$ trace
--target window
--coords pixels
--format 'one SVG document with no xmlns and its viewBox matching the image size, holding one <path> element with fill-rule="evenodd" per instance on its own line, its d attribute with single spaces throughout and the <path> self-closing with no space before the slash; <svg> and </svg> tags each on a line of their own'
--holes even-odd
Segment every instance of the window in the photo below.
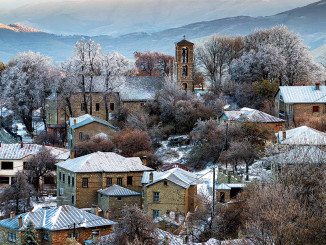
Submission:
<svg viewBox="0 0 326 245">
<path fill-rule="evenodd" d="M 153 199 L 154 202 L 159 202 L 159 192 L 154 192 Z"/>
<path fill-rule="evenodd" d="M 1 165 L 1 169 L 6 170 L 12 170 L 13 168 L 13 162 L 2 162 Z"/>
<path fill-rule="evenodd" d="M 71 200 L 73 205 L 74 203 L 74 195 L 72 195 L 72 199 Z"/>
<path fill-rule="evenodd" d="M 186 83 L 181 84 L 183 85 L 183 90 L 187 91 L 187 88 L 188 84 Z"/>
<path fill-rule="evenodd" d="M 61 172 L 59 172 L 59 180 L 61 180 L 61 176 L 62 178 L 61 173 Z"/>
<path fill-rule="evenodd" d="M 85 104 L 83 103 L 81 103 L 81 111 L 85 111 Z"/>
<path fill-rule="evenodd" d="M 123 199 L 121 197 L 117 197 L 117 200 L 121 201 Z"/>
<path fill-rule="evenodd" d="M 140 103 L 140 105 L 142 108 L 145 104 L 146 103 Z"/>
<path fill-rule="evenodd" d="M 168 182 L 166 181 L 164 181 L 164 186 L 168 186 Z"/>
<path fill-rule="evenodd" d="M 74 186 L 74 177 L 72 177 L 72 186 Z"/>
<path fill-rule="evenodd" d="M 59 196 L 62 196 L 64 192 L 64 189 L 63 188 L 59 188 Z"/>
<path fill-rule="evenodd" d="M 96 103 L 96 111 L 100 111 L 100 103 Z"/>
<path fill-rule="evenodd" d="M 153 218 L 155 218 L 159 217 L 159 210 L 153 210 Z"/>
<path fill-rule="evenodd" d="M 319 106 L 313 106 L 313 112 L 319 112 Z"/>
<path fill-rule="evenodd" d="M 29 169 L 28 164 L 28 162 L 23 162 L 23 170 L 28 170 Z"/>
<path fill-rule="evenodd" d="M 182 76 L 188 76 L 188 65 L 187 67 L 186 65 L 182 67 Z"/>
<path fill-rule="evenodd" d="M 9 177 L 0 177 L 0 184 L 9 184 Z"/>
<path fill-rule="evenodd" d="M 110 110 L 113 111 L 114 111 L 115 107 L 115 104 L 114 103 L 110 103 Z"/>
<path fill-rule="evenodd" d="M 88 188 L 88 178 L 82 178 L 82 187 L 84 188 Z"/>
<path fill-rule="evenodd" d="M 83 132 L 80 132 L 79 135 L 79 139 L 82 140 L 83 140 L 84 137 Z"/>
<path fill-rule="evenodd" d="M 100 236 L 100 231 L 98 230 L 93 230 L 92 232 L 92 236 L 93 240 L 97 240 L 95 239 Z"/>
<path fill-rule="evenodd" d="M 48 240 L 49 239 L 48 235 L 49 234 L 45 232 L 44 234 L 43 232 L 43 238 L 44 240 Z"/>
<path fill-rule="evenodd" d="M 182 61 L 183 63 L 187 63 L 188 61 L 188 48 L 187 47 L 183 47 L 182 50 Z"/>
<path fill-rule="evenodd" d="M 68 185 L 70 185 L 70 176 L 68 176 Z"/>
<path fill-rule="evenodd" d="M 107 178 L 107 187 L 112 186 L 112 178 Z"/>
<path fill-rule="evenodd" d="M 117 178 L 117 185 L 123 186 L 122 185 L 122 178 Z"/>
<path fill-rule="evenodd" d="M 62 182 L 65 183 L 65 174 L 63 174 L 62 177 Z"/>
<path fill-rule="evenodd" d="M 8 232 L 8 241 L 12 242 L 16 242 L 16 233 L 12 232 Z"/>
<path fill-rule="evenodd" d="M 132 186 L 132 176 L 128 176 L 127 179 L 127 186 Z"/>
</svg>

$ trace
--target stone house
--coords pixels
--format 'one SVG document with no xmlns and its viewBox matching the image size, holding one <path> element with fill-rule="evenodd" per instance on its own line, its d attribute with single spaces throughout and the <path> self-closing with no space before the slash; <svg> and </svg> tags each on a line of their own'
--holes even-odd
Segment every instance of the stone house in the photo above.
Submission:
<svg viewBox="0 0 326 245">
<path fill-rule="evenodd" d="M 262 125 L 266 127 L 271 129 L 272 131 L 277 132 L 285 128 L 285 120 L 278 118 L 258 110 L 249 108 L 242 108 L 242 109 L 231 111 L 224 111 L 220 117 L 219 116 L 219 121 L 223 123 L 227 122 L 238 123 L 253 123 L 258 125 Z"/>
<path fill-rule="evenodd" d="M 12 183 L 13 179 L 18 171 L 22 171 L 26 169 L 26 164 L 30 158 L 32 156 L 36 154 L 43 149 L 48 149 L 56 158 L 58 162 L 66 160 L 70 157 L 70 151 L 67 149 L 60 148 L 48 146 L 44 146 L 36 144 L 26 144 L 22 143 L 10 144 L 6 144 L 0 143 L 0 160 L 1 164 L 0 175 L 0 185 L 3 186 L 9 185 Z M 56 171 L 41 179 L 40 190 L 52 189 L 56 190 L 55 183 L 56 185 L 56 176 L 55 178 Z"/>
<path fill-rule="evenodd" d="M 98 204 L 98 195 L 97 191 L 116 184 L 134 191 L 141 192 L 142 185 L 141 181 L 144 172 L 154 170 L 143 165 L 139 157 L 133 157 L 127 158 L 112 152 L 97 152 L 69 160 L 57 164 L 57 177 L 58 205 L 68 204 L 80 208 L 89 208 Z"/>
<path fill-rule="evenodd" d="M 101 135 L 110 138 L 120 130 L 110 123 L 106 121 L 91 115 L 86 114 L 78 117 L 70 117 L 67 123 L 68 130 L 67 131 L 68 146 L 70 150 L 75 150 L 76 144 L 88 139 L 97 135 Z"/>
<path fill-rule="evenodd" d="M 197 204 L 197 175 L 195 174 L 179 168 L 175 168 L 164 172 L 151 172 L 153 173 L 146 172 L 143 176 L 142 183 L 144 186 L 144 210 L 155 218 L 172 211 L 184 216 L 189 212 L 193 212 Z"/>
<path fill-rule="evenodd" d="M 13 212 L 9 218 L 0 221 L 0 243 L 4 245 L 15 244 L 22 244 L 24 241 L 24 234 L 26 231 L 27 226 L 29 222 L 33 223 L 38 236 L 39 244 L 44 245 L 58 245 L 65 244 L 67 239 L 70 238 L 75 237 L 77 241 L 81 243 L 86 240 L 99 236 L 107 235 L 113 232 L 113 226 L 117 224 L 117 223 L 68 205 L 62 206 L 50 209 L 44 209 L 40 208 L 35 211 L 21 214 L 16 216 Z"/>
<path fill-rule="evenodd" d="M 300 120 L 304 119 L 304 116 L 309 117 L 318 117 L 326 115 L 326 86 L 322 86 L 318 83 L 316 83 L 315 86 L 280 86 L 274 97 L 275 102 L 275 106 L 276 112 L 279 117 L 284 119 L 295 124 Z"/>
<path fill-rule="evenodd" d="M 140 207 L 142 206 L 141 201 L 141 192 L 136 192 L 115 184 L 107 188 L 98 190 L 98 207 L 106 212 L 105 217 L 107 217 L 114 220 L 118 219 L 122 217 L 122 213 L 124 206 L 138 205 Z"/>
</svg>

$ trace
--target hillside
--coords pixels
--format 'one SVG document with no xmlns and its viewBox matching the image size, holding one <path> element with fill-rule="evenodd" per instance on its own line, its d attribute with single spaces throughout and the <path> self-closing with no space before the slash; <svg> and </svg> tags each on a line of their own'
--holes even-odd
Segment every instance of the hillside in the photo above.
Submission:
<svg viewBox="0 0 326 245">
<path fill-rule="evenodd" d="M 150 34 L 145 32 L 137 32 L 115 37 L 105 35 L 99 36 L 93 36 L 92 39 L 101 44 L 103 52 L 109 52 L 118 51 L 130 59 L 136 50 L 142 51 L 149 50 L 153 50 L 173 55 L 174 53 L 174 43 L 179 40 L 185 35 L 190 40 L 195 41 L 200 38 L 208 36 L 214 33 L 221 34 L 245 35 L 253 31 L 258 28 L 269 28 L 276 25 L 286 25 L 292 30 L 300 34 L 305 42 L 311 49 L 315 49 L 325 44 L 326 38 L 326 14 L 326 0 L 322 1 L 281 13 L 276 15 L 264 17 L 255 17 L 243 16 L 199 22 Z M 6 62 L 12 58 L 16 53 L 30 50 L 37 51 L 52 57 L 57 61 L 61 61 L 71 56 L 75 44 L 82 36 L 78 35 L 70 36 L 61 36 L 47 33 L 23 32 L 17 32 L 11 29 L 17 27 L 0 28 L 0 59 Z"/>
</svg>

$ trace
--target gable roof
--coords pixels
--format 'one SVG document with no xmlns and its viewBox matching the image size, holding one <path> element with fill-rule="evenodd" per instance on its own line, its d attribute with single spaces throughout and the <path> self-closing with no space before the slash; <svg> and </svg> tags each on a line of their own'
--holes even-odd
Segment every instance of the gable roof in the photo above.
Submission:
<svg viewBox="0 0 326 245">
<path fill-rule="evenodd" d="M 142 184 L 148 184 L 145 186 L 149 186 L 160 181 L 164 180 L 168 180 L 186 189 L 190 187 L 192 185 L 196 185 L 198 181 L 198 179 L 197 174 L 189 172 L 180 168 L 174 168 L 164 172 L 158 172 L 154 171 L 153 174 L 153 182 L 150 182 L 150 173 L 148 172 L 144 172 L 142 180 Z"/>
<path fill-rule="evenodd" d="M 91 123 L 94 122 L 96 122 L 109 127 L 115 130 L 118 130 L 118 128 L 114 126 L 110 123 L 97 117 L 87 114 L 77 117 L 70 117 L 68 122 L 70 126 L 70 128 L 75 129 Z M 74 121 L 76 120 L 76 125 L 74 125 Z"/>
<path fill-rule="evenodd" d="M 98 190 L 99 193 L 108 196 L 138 196 L 141 194 L 137 192 L 136 192 L 118 185 L 113 185 L 107 188 Z"/>
<path fill-rule="evenodd" d="M 326 86 L 322 86 L 320 85 L 318 90 L 317 91 L 315 86 L 279 86 L 280 100 L 286 103 L 326 103 Z"/>
<path fill-rule="evenodd" d="M 322 146 L 322 145 L 326 146 L 326 133 L 318 131 L 318 130 L 305 126 L 300 127 L 289 130 L 286 131 L 286 137 L 287 138 L 283 139 L 283 132 L 279 132 L 275 134 L 276 136 L 279 140 L 280 144 L 295 145 L 318 145 Z"/>
<path fill-rule="evenodd" d="M 72 159 L 62 162 L 56 163 L 57 166 L 72 172 L 84 172 L 82 173 L 91 172 L 133 172 L 152 171 L 152 169 L 143 165 L 139 157 L 135 157 L 127 158 L 112 152 L 96 152 L 87 155 Z"/>
<path fill-rule="evenodd" d="M 243 109 L 232 111 L 224 111 L 224 113 L 219 117 L 221 118 L 232 121 L 245 122 L 266 123 L 283 122 L 285 122 L 285 120 L 278 118 L 258 110 L 244 107 Z"/>
<path fill-rule="evenodd" d="M 69 158 L 70 156 L 70 152 L 68 149 L 60 148 L 49 146 L 44 146 L 36 144 L 23 144 L 23 148 L 20 143 L 15 143 L 17 144 L 1 144 L 0 151 L 0 159 L 16 160 L 25 158 L 25 157 L 36 154 L 44 148 L 48 150 L 55 156 L 57 160 L 65 160 Z"/>
<path fill-rule="evenodd" d="M 113 225 L 117 223 L 107 219 L 100 217 L 77 208 L 72 206 L 66 205 L 50 209 L 39 209 L 35 211 L 31 212 L 25 213 L 18 215 L 13 219 L 8 218 L 0 221 L 0 226 L 6 227 L 11 229 L 20 230 L 25 230 L 30 220 L 32 221 L 36 229 L 44 229 L 53 231 L 58 230 L 73 229 L 74 223 L 76 224 L 76 228 L 88 228 L 93 227 Z M 22 217 L 23 224 L 21 228 L 19 228 L 19 224 L 18 217 Z"/>
<path fill-rule="evenodd" d="M 193 45 L 195 44 L 185 39 L 182 40 L 176 43 L 179 45 L 181 44 L 184 45 L 190 45 L 188 44 Z"/>
</svg>

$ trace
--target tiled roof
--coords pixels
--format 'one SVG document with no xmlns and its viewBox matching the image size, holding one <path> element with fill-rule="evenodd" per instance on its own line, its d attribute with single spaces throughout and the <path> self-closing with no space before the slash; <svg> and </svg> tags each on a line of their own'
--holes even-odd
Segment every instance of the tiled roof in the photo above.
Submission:
<svg viewBox="0 0 326 245">
<path fill-rule="evenodd" d="M 20 215 L 18 215 L 13 219 L 8 218 L 0 221 L 0 226 L 18 230 L 25 230 L 29 222 L 32 221 L 36 229 L 44 229 L 53 231 L 58 230 L 72 229 L 75 223 L 77 228 L 86 228 L 103 226 L 114 225 L 118 223 L 112 221 L 95 215 L 79 209 L 75 207 L 67 205 L 62 206 L 50 209 L 39 209 L 33 212 L 24 213 Z M 23 224 L 19 229 L 19 223 L 18 218 L 22 216 Z"/>
<path fill-rule="evenodd" d="M 18 159 L 22 159 L 30 155 L 32 155 L 36 154 L 45 147 L 45 149 L 48 149 L 55 156 L 57 160 L 65 160 L 69 158 L 70 156 L 70 151 L 67 149 L 48 146 L 44 146 L 36 144 L 23 144 L 22 148 L 20 143 L 18 144 L 1 144 L 0 151 L 0 159 L 9 159 L 13 160 Z"/>
<path fill-rule="evenodd" d="M 118 185 L 114 185 L 104 189 L 98 190 L 99 193 L 108 196 L 137 196 L 141 194 L 137 192 L 136 192 Z"/>
<path fill-rule="evenodd" d="M 326 164 L 326 152 L 322 150 L 315 146 L 302 146 L 291 150 L 287 152 L 265 158 L 268 161 L 275 162 L 282 165 L 287 164 L 303 164 L 307 163 L 312 164 L 317 164 L 322 163 Z"/>
<path fill-rule="evenodd" d="M 112 152 L 96 152 L 87 155 L 72 159 L 62 162 L 57 163 L 56 165 L 69 171 L 76 172 L 134 172 L 149 171 L 154 170 L 143 165 L 139 157 L 127 158 Z"/>
<path fill-rule="evenodd" d="M 191 42 L 184 39 L 180 41 L 176 44 L 185 44 L 183 45 L 192 44 L 192 45 L 195 44 Z"/>
<path fill-rule="evenodd" d="M 284 103 L 326 103 L 326 86 L 322 86 L 320 85 L 318 90 L 316 90 L 316 86 L 281 86 L 279 87 L 281 99 Z"/>
<path fill-rule="evenodd" d="M 284 120 L 273 116 L 258 110 L 249 108 L 242 108 L 242 109 L 234 111 L 224 111 L 224 112 L 220 118 L 223 118 L 224 114 L 226 118 L 226 119 L 232 121 L 246 122 L 265 123 L 281 122 L 285 122 Z"/>
<path fill-rule="evenodd" d="M 69 124 L 72 129 L 75 129 L 85 125 L 89 124 L 93 122 L 97 122 L 99 123 L 107 126 L 110 127 L 115 130 L 118 130 L 118 128 L 114 126 L 110 123 L 106 121 L 91 115 L 87 114 L 77 117 L 70 117 L 69 120 Z M 76 120 L 76 125 L 74 125 L 74 121 Z"/>
<path fill-rule="evenodd" d="M 142 180 L 142 184 L 147 184 L 147 187 L 148 186 L 163 180 L 168 180 L 182 187 L 187 189 L 188 187 L 192 185 L 196 185 L 198 182 L 198 176 L 194 173 L 189 172 L 180 168 L 174 168 L 164 172 L 153 172 L 153 182 L 150 182 L 150 173 L 148 172 L 144 172 Z"/>
<path fill-rule="evenodd" d="M 286 137 L 287 138 L 283 139 L 283 132 L 279 132 L 275 134 L 281 144 L 294 145 L 314 145 L 325 146 L 326 144 L 326 133 L 318 131 L 318 130 L 305 126 L 300 127 L 289 130 L 286 131 Z"/>
</svg>

